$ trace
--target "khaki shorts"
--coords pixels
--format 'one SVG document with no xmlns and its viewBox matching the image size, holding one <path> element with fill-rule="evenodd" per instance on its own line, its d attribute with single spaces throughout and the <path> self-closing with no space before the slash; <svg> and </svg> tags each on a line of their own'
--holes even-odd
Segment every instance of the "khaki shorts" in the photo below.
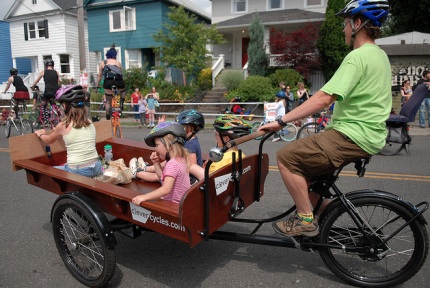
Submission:
<svg viewBox="0 0 430 288">
<path fill-rule="evenodd" d="M 308 180 L 312 180 L 317 176 L 331 174 L 341 166 L 371 155 L 364 151 L 350 139 L 345 135 L 335 130 L 328 130 L 309 137 L 297 140 L 277 151 L 277 159 L 289 170 L 293 173 L 303 176 Z"/>
</svg>

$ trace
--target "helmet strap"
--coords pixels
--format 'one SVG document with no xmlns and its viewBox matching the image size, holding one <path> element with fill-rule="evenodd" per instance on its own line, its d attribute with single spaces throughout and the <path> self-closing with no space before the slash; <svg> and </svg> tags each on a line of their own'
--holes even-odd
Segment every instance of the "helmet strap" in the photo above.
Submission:
<svg viewBox="0 0 430 288">
<path fill-rule="evenodd" d="M 354 41 L 357 33 L 371 20 L 367 19 L 364 21 L 362 23 L 357 29 L 355 29 L 354 20 L 353 18 L 350 18 L 350 23 L 352 31 L 350 45 L 350 49 L 353 50 L 354 45 Z M 360 18 L 356 18 L 354 19 L 358 19 Z"/>
</svg>

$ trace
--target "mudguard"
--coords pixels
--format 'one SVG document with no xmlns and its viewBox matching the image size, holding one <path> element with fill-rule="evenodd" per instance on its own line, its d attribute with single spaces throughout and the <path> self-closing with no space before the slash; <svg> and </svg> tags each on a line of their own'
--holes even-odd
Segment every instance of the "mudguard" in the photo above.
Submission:
<svg viewBox="0 0 430 288">
<path fill-rule="evenodd" d="M 412 204 L 408 202 L 401 197 L 392 193 L 384 191 L 378 190 L 370 190 L 367 189 L 363 190 L 358 190 L 349 192 L 344 195 L 349 200 L 364 198 L 375 198 L 386 199 L 395 201 L 400 204 L 415 215 L 417 215 L 419 212 L 418 208 Z M 324 219 L 329 212 L 337 207 L 342 204 L 340 199 L 336 198 L 331 202 L 321 214 L 320 219 Z M 417 218 L 422 224 L 427 225 L 427 222 L 424 217 L 421 215 Z"/>
<path fill-rule="evenodd" d="M 51 210 L 51 221 L 52 223 L 53 212 L 54 208 L 59 201 L 63 199 L 70 199 L 79 203 L 85 207 L 91 213 L 95 220 L 102 233 L 101 233 L 104 240 L 108 248 L 112 250 L 117 243 L 114 233 L 111 227 L 109 222 L 100 207 L 95 204 L 92 200 L 83 194 L 78 192 L 69 192 L 71 193 L 66 193 L 58 197 L 54 203 Z"/>
</svg>

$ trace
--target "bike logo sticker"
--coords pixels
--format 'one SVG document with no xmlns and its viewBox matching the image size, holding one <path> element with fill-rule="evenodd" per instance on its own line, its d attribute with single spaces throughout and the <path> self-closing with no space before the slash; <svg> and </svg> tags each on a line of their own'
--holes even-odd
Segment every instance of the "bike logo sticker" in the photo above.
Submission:
<svg viewBox="0 0 430 288">
<path fill-rule="evenodd" d="M 184 232 L 186 231 L 185 227 L 184 227 L 177 223 L 169 221 L 169 220 L 162 218 L 164 217 L 152 215 L 152 212 L 140 206 L 138 206 L 130 202 L 129 201 L 130 207 L 130 208 L 133 220 L 146 224 L 148 220 L 153 223 L 155 224 L 159 224 Z"/>
<path fill-rule="evenodd" d="M 216 194 L 217 196 L 226 191 L 231 178 L 231 174 L 227 174 L 215 178 L 214 181 L 216 190 Z"/>
</svg>

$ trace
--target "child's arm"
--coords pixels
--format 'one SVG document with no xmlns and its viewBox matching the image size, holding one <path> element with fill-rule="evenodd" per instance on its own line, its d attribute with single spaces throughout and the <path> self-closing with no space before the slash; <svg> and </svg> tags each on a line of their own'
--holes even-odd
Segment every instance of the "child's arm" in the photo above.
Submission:
<svg viewBox="0 0 430 288">
<path fill-rule="evenodd" d="M 171 192 L 173 188 L 175 182 L 175 178 L 168 176 L 166 176 L 164 180 L 163 185 L 159 188 L 149 193 L 137 196 L 132 199 L 132 202 L 137 205 L 140 205 L 141 202 L 146 201 L 152 200 L 159 199 L 164 196 L 165 196 Z"/>
</svg>

